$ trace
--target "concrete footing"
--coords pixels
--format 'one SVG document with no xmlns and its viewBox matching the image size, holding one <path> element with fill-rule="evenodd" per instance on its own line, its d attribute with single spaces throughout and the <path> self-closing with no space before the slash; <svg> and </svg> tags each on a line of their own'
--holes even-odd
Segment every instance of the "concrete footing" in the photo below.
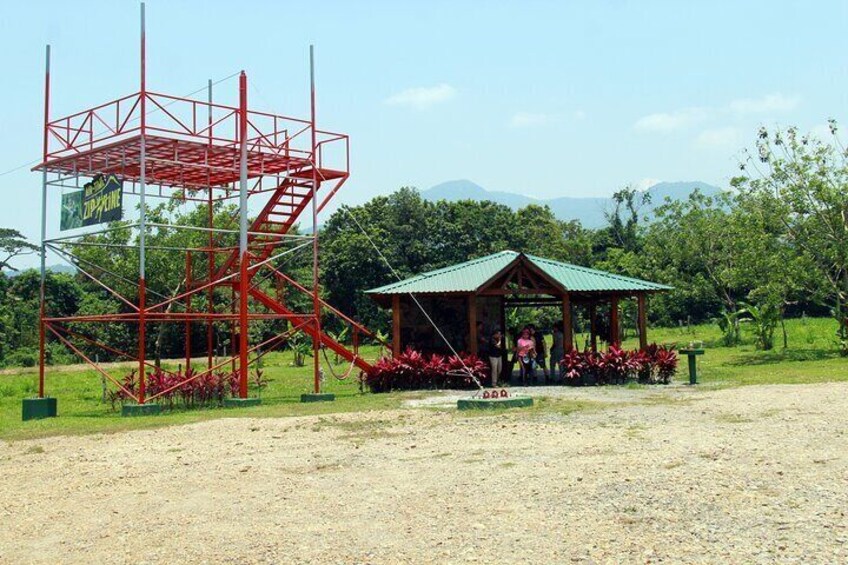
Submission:
<svg viewBox="0 0 848 565">
<path fill-rule="evenodd" d="M 517 397 L 497 398 L 477 398 L 459 399 L 457 402 L 457 407 L 459 410 L 490 409 L 499 409 L 514 408 L 529 407 L 533 405 L 533 398 L 524 396 Z"/>
<path fill-rule="evenodd" d="M 124 404 L 122 407 L 121 415 L 125 417 L 131 417 L 153 415 L 159 415 L 161 412 L 161 405 L 154 403 L 148 403 L 146 404 Z"/>
<path fill-rule="evenodd" d="M 25 398 L 22 402 L 22 421 L 37 419 L 49 418 L 57 416 L 57 399 L 50 397 L 45 397 L 41 398 Z"/>
<path fill-rule="evenodd" d="M 236 397 L 234 398 L 224 398 L 224 407 L 227 408 L 248 407 L 257 406 L 261 404 L 261 399 L 257 397 L 241 398 Z"/>
<path fill-rule="evenodd" d="M 301 395 L 301 403 L 317 402 L 321 402 L 334 401 L 336 396 L 332 393 L 306 393 Z"/>
</svg>

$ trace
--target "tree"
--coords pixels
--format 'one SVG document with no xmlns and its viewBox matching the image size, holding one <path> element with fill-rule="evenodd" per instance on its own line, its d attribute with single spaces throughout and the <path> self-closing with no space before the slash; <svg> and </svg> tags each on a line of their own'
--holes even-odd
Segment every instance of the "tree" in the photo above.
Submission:
<svg viewBox="0 0 848 565">
<path fill-rule="evenodd" d="M 29 357 L 36 359 L 39 335 L 40 273 L 34 269 L 29 269 L 12 278 L 0 275 L 0 360 L 7 359 L 10 354 L 26 352 Z M 83 289 L 73 275 L 66 273 L 56 273 L 48 271 L 45 278 L 45 298 L 50 307 L 46 314 L 56 317 L 67 316 L 76 311 L 83 294 Z"/>
<path fill-rule="evenodd" d="M 647 192 L 641 192 L 629 185 L 613 194 L 614 209 L 612 213 L 605 214 L 610 225 L 610 231 L 613 239 L 618 246 L 628 251 L 634 251 L 638 249 L 639 240 L 638 236 L 639 220 L 639 213 L 644 206 L 650 203 L 651 195 Z M 623 220 L 621 214 L 625 215 Z"/>
<path fill-rule="evenodd" d="M 831 138 L 828 142 L 809 136 L 800 136 L 796 128 L 769 130 L 763 127 L 758 135 L 756 156 L 749 156 L 741 165 L 743 175 L 732 180 L 732 185 L 747 194 L 761 198 L 777 211 L 777 216 L 785 228 L 788 241 L 803 255 L 814 275 L 808 282 L 808 289 L 815 298 L 832 305 L 832 314 L 838 324 L 838 335 L 844 353 L 848 354 L 848 153 L 837 136 L 838 127 L 835 121 L 830 121 Z"/>
<path fill-rule="evenodd" d="M 17 230 L 9 228 L 0 228 L 0 271 L 5 270 L 17 271 L 17 269 L 11 265 L 11 261 L 17 257 L 39 251 L 39 247 L 26 241 L 26 238 Z"/>
<path fill-rule="evenodd" d="M 655 296 L 651 308 L 663 316 L 663 322 L 671 324 L 690 318 L 694 321 L 708 320 L 724 309 L 730 312 L 736 312 L 738 300 L 745 295 L 737 288 L 738 281 L 730 274 L 739 259 L 734 251 L 736 245 L 734 232 L 729 227 L 729 208 L 732 203 L 729 196 L 708 197 L 696 191 L 685 201 L 670 201 L 655 210 L 656 219 L 647 232 L 640 257 L 644 270 L 642 277 L 674 286 L 673 291 Z M 640 276 L 640 273 L 629 272 L 633 276 Z"/>
<path fill-rule="evenodd" d="M 530 205 L 520 209 L 515 213 L 513 221 L 502 228 L 509 236 L 512 243 L 511 247 L 515 250 L 556 260 L 586 265 L 591 256 L 591 239 L 587 231 L 583 229 L 578 221 L 567 222 L 559 221 L 548 206 Z"/>
</svg>

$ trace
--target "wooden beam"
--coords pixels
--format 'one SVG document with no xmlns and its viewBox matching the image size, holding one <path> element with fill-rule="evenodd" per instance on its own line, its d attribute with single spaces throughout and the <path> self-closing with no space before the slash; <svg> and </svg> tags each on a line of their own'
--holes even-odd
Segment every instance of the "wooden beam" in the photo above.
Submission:
<svg viewBox="0 0 848 565">
<path fill-rule="evenodd" d="M 637 317 L 639 337 L 640 347 L 641 350 L 645 350 L 648 344 L 647 337 L 647 314 L 646 297 L 644 293 L 640 293 L 637 297 L 637 305 L 638 313 Z"/>
<path fill-rule="evenodd" d="M 570 298 L 567 292 L 562 295 L 563 336 L 564 348 L 565 352 L 571 351 L 573 347 L 573 335 L 572 318 Z"/>
<path fill-rule="evenodd" d="M 556 297 L 560 295 L 563 291 L 552 288 L 539 288 L 535 289 L 525 288 L 519 289 L 491 289 L 479 292 L 479 295 L 497 296 L 518 295 L 548 295 Z"/>
<path fill-rule="evenodd" d="M 468 298 L 468 313 L 469 335 L 469 352 L 474 355 L 478 354 L 477 316 L 477 294 L 471 294 Z"/>
<path fill-rule="evenodd" d="M 617 296 L 613 296 L 610 300 L 610 345 L 619 345 L 619 338 L 620 334 L 619 329 L 619 300 Z"/>
<path fill-rule="evenodd" d="M 392 351 L 394 357 L 398 357 L 401 352 L 401 323 L 400 300 L 400 295 L 395 293 L 392 297 L 392 331 L 393 329 L 392 337 Z"/>
<path fill-rule="evenodd" d="M 538 304 L 543 303 L 551 305 L 556 305 L 561 303 L 561 296 L 556 298 L 533 297 L 523 298 L 506 298 L 506 301 L 510 304 L 518 305 L 520 304 L 527 303 Z"/>
</svg>

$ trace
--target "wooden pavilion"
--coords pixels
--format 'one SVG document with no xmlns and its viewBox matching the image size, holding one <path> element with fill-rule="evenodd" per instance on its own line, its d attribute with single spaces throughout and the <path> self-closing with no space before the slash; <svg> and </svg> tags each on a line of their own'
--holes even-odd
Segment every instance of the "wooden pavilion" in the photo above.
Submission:
<svg viewBox="0 0 848 565">
<path fill-rule="evenodd" d="M 506 330 L 506 308 L 516 306 L 556 306 L 561 308 L 566 351 L 574 347 L 575 308 L 583 307 L 589 323 L 591 348 L 596 349 L 599 336 L 608 343 L 617 343 L 620 339 L 620 300 L 632 299 L 637 302 L 637 331 L 642 349 L 647 346 L 647 296 L 652 293 L 669 290 L 669 286 L 511 251 L 502 252 L 414 276 L 402 281 L 367 291 L 377 303 L 392 310 L 393 329 L 392 338 L 393 354 L 398 355 L 407 345 L 423 351 L 444 351 L 444 341 L 437 335 L 439 330 L 458 349 L 478 354 L 481 329 L 487 335 L 495 328 Z M 605 309 L 604 324 L 599 323 L 600 309 Z"/>
</svg>

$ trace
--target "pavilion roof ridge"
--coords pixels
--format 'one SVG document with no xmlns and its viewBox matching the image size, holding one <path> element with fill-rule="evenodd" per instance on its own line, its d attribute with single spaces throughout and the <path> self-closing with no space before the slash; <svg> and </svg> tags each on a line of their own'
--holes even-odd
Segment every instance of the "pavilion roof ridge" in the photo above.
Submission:
<svg viewBox="0 0 848 565">
<path fill-rule="evenodd" d="M 538 263 L 547 264 L 552 264 L 560 267 L 578 271 L 592 275 L 605 277 L 629 283 L 644 285 L 652 289 L 663 290 L 670 290 L 674 287 L 658 283 L 652 282 L 637 278 L 622 275 L 571 263 L 544 258 L 529 254 L 522 254 L 540 268 L 544 268 Z"/>
<path fill-rule="evenodd" d="M 399 290 L 402 287 L 431 279 L 438 276 L 456 272 L 501 258 L 507 254 L 510 258 L 510 262 L 520 253 L 510 250 L 504 250 L 499 252 L 468 260 L 463 262 L 418 274 L 408 278 L 364 291 L 367 293 L 377 294 Z"/>
</svg>

